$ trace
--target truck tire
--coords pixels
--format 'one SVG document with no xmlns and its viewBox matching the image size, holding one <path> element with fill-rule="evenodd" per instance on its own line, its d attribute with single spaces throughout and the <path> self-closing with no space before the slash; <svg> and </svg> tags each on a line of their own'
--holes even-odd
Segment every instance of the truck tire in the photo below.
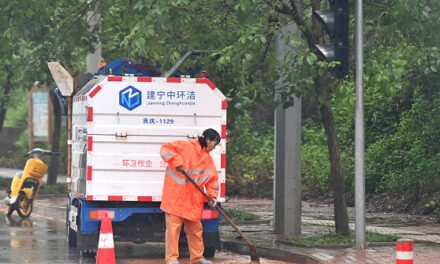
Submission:
<svg viewBox="0 0 440 264">
<path fill-rule="evenodd" d="M 82 257 L 87 258 L 95 258 L 96 254 L 97 256 L 97 251 L 95 250 L 81 250 L 80 253 Z"/>
<path fill-rule="evenodd" d="M 207 258 L 213 258 L 215 255 L 216 250 L 215 246 L 211 246 L 213 247 L 205 247 L 204 250 L 203 256 Z"/>
<path fill-rule="evenodd" d="M 80 230 L 81 230 L 81 224 L 82 226 L 81 219 L 82 208 L 81 202 L 77 201 L 77 215 L 76 222 L 78 230 L 78 232 L 73 231 L 76 233 L 76 247 L 79 251 L 80 255 L 84 258 L 95 258 L 96 254 L 97 254 L 97 250 L 92 248 L 84 248 L 84 239 L 83 235 Z"/>
<path fill-rule="evenodd" d="M 76 248 L 77 244 L 77 232 L 70 228 L 70 223 L 69 214 L 71 205 L 70 198 L 67 204 L 66 217 L 66 237 L 68 245 L 71 248 Z"/>
</svg>

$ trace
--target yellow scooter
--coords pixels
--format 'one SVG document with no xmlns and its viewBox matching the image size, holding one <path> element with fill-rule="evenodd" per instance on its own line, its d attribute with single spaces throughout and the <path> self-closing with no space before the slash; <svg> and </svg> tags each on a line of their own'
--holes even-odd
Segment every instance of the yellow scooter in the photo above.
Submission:
<svg viewBox="0 0 440 264">
<path fill-rule="evenodd" d="M 33 208 L 33 202 L 37 197 L 42 183 L 42 179 L 48 168 L 48 167 L 40 158 L 45 155 L 57 155 L 57 153 L 37 148 L 23 155 L 28 158 L 23 172 L 17 172 L 14 176 L 9 190 L 5 199 L 6 206 L 8 204 L 7 215 L 9 217 L 15 209 L 19 216 L 23 218 L 29 217 Z"/>
</svg>

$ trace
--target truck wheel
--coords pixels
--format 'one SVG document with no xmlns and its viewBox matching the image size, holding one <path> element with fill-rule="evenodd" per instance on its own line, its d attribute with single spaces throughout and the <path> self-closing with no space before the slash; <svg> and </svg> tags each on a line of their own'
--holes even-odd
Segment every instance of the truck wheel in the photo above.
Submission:
<svg viewBox="0 0 440 264">
<path fill-rule="evenodd" d="M 66 222 L 66 234 L 67 242 L 69 247 L 74 248 L 77 246 L 77 232 L 70 228 L 70 223 L 69 214 L 71 205 L 70 200 L 70 198 L 67 205 Z"/>
<path fill-rule="evenodd" d="M 16 206 L 17 213 L 18 213 L 20 217 L 25 218 L 29 217 L 32 211 L 33 207 L 33 201 L 32 199 L 28 199 L 25 193 L 23 192 L 21 193 L 20 193 L 17 199 Z"/>
<path fill-rule="evenodd" d="M 82 236 L 80 229 L 81 231 L 81 210 L 82 212 L 81 204 L 79 201 L 77 204 L 77 210 L 78 212 L 76 218 L 77 228 L 78 232 L 72 231 L 76 233 L 76 246 L 78 250 L 79 248 L 80 255 L 84 258 L 93 258 L 96 256 L 97 252 L 97 250 L 95 249 L 80 249 L 81 248 L 85 245 L 81 244 L 83 239 L 81 238 Z"/>
<path fill-rule="evenodd" d="M 215 246 L 211 246 L 213 247 L 205 247 L 204 250 L 203 256 L 209 258 L 213 258 L 215 256 L 215 252 L 216 250 Z"/>
</svg>

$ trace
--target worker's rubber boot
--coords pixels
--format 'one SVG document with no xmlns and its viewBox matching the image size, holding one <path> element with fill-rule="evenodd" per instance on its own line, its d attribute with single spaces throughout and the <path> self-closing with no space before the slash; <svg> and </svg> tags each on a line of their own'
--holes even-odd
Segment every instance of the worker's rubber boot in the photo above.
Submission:
<svg viewBox="0 0 440 264">
<path fill-rule="evenodd" d="M 203 259 L 196 264 L 212 264 L 212 262 L 205 259 Z"/>
</svg>

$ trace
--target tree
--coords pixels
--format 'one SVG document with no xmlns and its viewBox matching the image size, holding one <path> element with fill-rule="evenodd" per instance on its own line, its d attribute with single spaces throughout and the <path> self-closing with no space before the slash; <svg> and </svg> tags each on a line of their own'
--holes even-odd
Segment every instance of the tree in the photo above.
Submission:
<svg viewBox="0 0 440 264">
<path fill-rule="evenodd" d="M 309 68 L 309 80 L 304 82 L 302 78 L 307 78 L 307 75 L 294 74 L 287 72 L 288 79 L 293 85 L 288 86 L 284 93 L 287 94 L 284 104 L 287 107 L 293 103 L 292 95 L 300 96 L 306 100 L 312 101 L 317 107 L 321 115 L 326 134 L 331 166 L 331 174 L 333 193 L 335 221 L 336 232 L 345 235 L 349 235 L 348 217 L 345 196 L 344 178 L 334 116 L 330 103 L 333 95 L 333 91 L 338 82 L 329 75 L 328 69 L 324 70 L 326 64 L 322 62 L 318 64 L 317 59 L 324 60 L 321 53 L 314 46 L 320 43 L 323 38 L 323 33 L 319 23 L 316 18 L 304 15 L 313 13 L 316 10 L 320 10 L 326 1 L 316 0 L 311 0 L 309 7 L 304 10 L 300 13 L 297 8 L 297 1 L 292 0 L 287 2 L 282 1 L 274 3 L 272 2 L 266 2 L 277 12 L 287 16 L 296 23 L 303 35 L 308 49 L 309 54 L 299 58 L 307 62 L 304 66 Z M 287 61 L 287 65 L 292 64 L 294 60 Z M 312 21 L 306 21 L 307 18 Z M 308 9 L 311 9 L 311 13 Z"/>
<path fill-rule="evenodd" d="M 94 32 L 87 31 L 86 12 L 97 8 L 102 16 L 102 30 L 99 36 L 103 46 L 103 58 L 108 61 L 121 57 L 132 58 L 167 70 L 188 50 L 212 50 L 211 55 L 189 61 L 183 67 L 188 69 L 198 63 L 203 64 L 210 77 L 228 97 L 228 123 L 236 132 L 235 122 L 242 124 L 250 109 L 277 92 L 283 95 L 282 104 L 288 108 L 292 103 L 292 95 L 300 96 L 308 110 L 308 120 L 319 135 L 322 122 L 327 140 L 331 179 L 334 194 L 336 231 L 347 234 L 348 226 L 344 196 L 344 169 L 349 187 L 352 169 L 349 158 L 342 166 L 341 158 L 352 156 L 352 109 L 354 97 L 353 80 L 349 77 L 342 82 L 333 78 L 330 71 L 336 64 L 324 62 L 313 46 L 325 38 L 319 24 L 312 17 L 312 10 L 327 9 L 328 0 L 304 0 L 300 13 L 295 7 L 299 0 L 172 0 L 152 1 L 130 0 L 90 1 L 83 0 L 65 1 L 46 0 L 37 2 L 12 0 L 1 2 L 0 19 L 4 41 L 0 45 L 0 131 L 8 105 L 8 96 L 13 89 L 27 90 L 35 80 L 52 82 L 46 66 L 47 61 L 60 60 L 73 76 L 85 70 L 85 55 L 93 48 Z M 439 41 L 440 2 L 431 0 L 413 1 L 386 0 L 382 1 L 365 1 L 365 67 L 367 150 L 376 162 L 366 166 L 369 192 L 390 191 L 401 184 L 397 177 L 406 185 L 424 191 L 423 186 L 436 182 L 429 179 L 438 175 L 438 151 L 435 144 L 427 144 L 423 141 L 434 142 L 437 134 L 435 115 L 438 103 L 438 70 L 440 66 Z M 275 76 L 273 41 L 280 34 L 280 26 L 289 22 L 297 23 L 303 35 L 301 42 L 288 35 L 283 36 L 286 40 L 297 44 L 297 52 L 289 54 L 282 63 L 281 74 L 287 76 L 283 89 L 276 91 L 272 89 Z M 411 162 L 406 162 L 402 155 L 412 157 Z M 407 148 L 402 150 L 396 149 L 399 144 Z M 423 158 L 422 167 L 417 161 Z M 427 110 L 430 114 L 419 115 Z"/>
<path fill-rule="evenodd" d="M 416 201 L 423 197 L 428 197 L 434 192 L 439 190 L 439 169 L 438 128 L 438 120 L 432 117 L 438 112 L 438 90 L 440 59 L 438 45 L 440 37 L 432 33 L 439 27 L 440 3 L 436 1 L 401 1 L 389 0 L 379 4 L 366 2 L 366 28 L 371 28 L 366 35 L 366 51 L 369 55 L 366 61 L 366 86 L 370 87 L 366 100 L 366 121 L 368 129 L 366 142 L 369 146 L 366 158 L 372 162 L 366 166 L 367 190 L 371 193 L 385 193 L 389 195 L 406 193 Z M 426 206 L 432 210 L 432 206 Z"/>
<path fill-rule="evenodd" d="M 332 170 L 332 181 L 335 204 L 335 215 L 336 229 L 338 233 L 349 234 L 347 211 L 344 195 L 344 181 L 333 113 L 330 104 L 333 88 L 339 83 L 329 75 L 329 68 L 335 65 L 317 61 L 318 55 L 313 46 L 323 37 L 316 21 L 311 19 L 310 10 L 318 10 L 325 1 L 317 0 L 310 1 L 310 6 L 301 13 L 295 8 L 296 1 L 264 1 L 260 0 L 248 1 L 202 1 L 181 0 L 177 1 L 114 1 L 100 6 L 109 13 L 103 12 L 103 32 L 100 36 L 103 44 L 103 57 L 112 59 L 120 56 L 120 46 L 125 51 L 124 56 L 141 57 L 143 61 L 167 69 L 188 50 L 202 49 L 217 50 L 212 54 L 221 56 L 209 68 L 212 78 L 219 86 L 226 87 L 225 93 L 231 100 L 233 105 L 238 105 L 237 99 L 250 93 L 259 94 L 267 93 L 267 85 L 270 81 L 270 72 L 273 68 L 274 55 L 272 51 L 274 38 L 280 31 L 280 25 L 292 20 L 300 27 L 307 45 L 300 54 L 308 64 L 301 65 L 303 69 L 298 74 L 287 72 L 289 83 L 285 91 L 280 91 L 284 96 L 284 104 L 288 108 L 293 94 L 314 102 L 320 111 L 327 136 Z M 285 65 L 293 65 L 297 58 L 292 57 Z M 238 71 L 242 78 L 236 78 Z"/>
<path fill-rule="evenodd" d="M 0 132 L 3 126 L 7 111 L 9 104 L 9 96 L 13 89 L 20 89 L 26 92 L 35 81 L 53 83 L 51 76 L 47 67 L 47 62 L 56 60 L 61 61 L 74 73 L 84 71 L 85 61 L 80 59 L 85 56 L 86 52 L 91 49 L 94 38 L 93 33 L 85 34 L 87 26 L 85 13 L 93 7 L 94 3 L 90 4 L 85 1 L 62 1 L 47 0 L 38 2 L 24 1 L 1 1 L 1 19 L 0 29 L 5 40 L 0 45 L 0 85 Z M 58 158 L 54 157 L 51 161 L 48 180 L 49 184 L 56 183 L 56 175 L 58 163 Z M 59 143 L 60 122 L 59 117 L 55 117 L 55 132 L 53 136 L 53 150 L 57 151 Z"/>
</svg>

